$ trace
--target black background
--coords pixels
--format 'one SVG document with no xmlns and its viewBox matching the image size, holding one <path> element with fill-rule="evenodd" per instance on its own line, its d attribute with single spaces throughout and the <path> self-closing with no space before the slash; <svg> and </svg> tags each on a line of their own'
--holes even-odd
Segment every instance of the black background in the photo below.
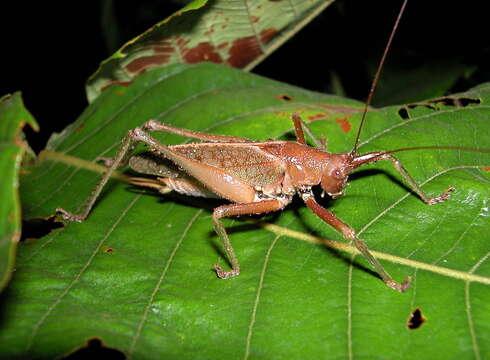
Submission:
<svg viewBox="0 0 490 360">
<path fill-rule="evenodd" d="M 0 25 L 3 39 L 1 67 L 0 95 L 20 90 L 23 94 L 24 102 L 41 126 L 40 134 L 28 133 L 28 140 L 36 151 L 41 150 L 52 131 L 59 132 L 68 124 L 74 121 L 87 105 L 84 86 L 86 80 L 97 68 L 100 63 L 124 43 L 182 7 L 168 0 L 128 2 L 101 0 L 78 2 L 35 2 L 14 4 L 12 8 L 2 10 L 3 20 Z M 372 1 L 350 0 L 339 0 L 256 68 L 252 72 L 317 91 L 332 92 L 330 75 L 333 71 L 340 77 L 347 96 L 364 100 L 368 90 L 373 68 L 382 51 L 402 1 L 376 0 Z M 485 17 L 486 11 L 479 2 L 410 1 L 386 67 L 395 66 L 399 71 L 409 70 L 428 62 L 439 63 L 454 61 L 475 66 L 477 70 L 469 78 L 461 79 L 449 91 L 460 91 L 490 79 L 490 44 Z M 108 33 L 102 24 L 112 16 L 116 25 Z"/>
</svg>

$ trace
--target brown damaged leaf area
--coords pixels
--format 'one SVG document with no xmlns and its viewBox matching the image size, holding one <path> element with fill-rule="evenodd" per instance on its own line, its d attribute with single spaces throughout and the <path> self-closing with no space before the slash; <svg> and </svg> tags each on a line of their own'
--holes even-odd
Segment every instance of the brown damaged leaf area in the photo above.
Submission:
<svg viewBox="0 0 490 360">
<path fill-rule="evenodd" d="M 110 80 L 106 82 L 101 88 L 102 91 L 106 89 L 108 87 L 112 85 L 118 85 L 126 87 L 130 85 L 131 85 L 132 82 L 130 81 L 111 80 Z"/>
<path fill-rule="evenodd" d="M 264 53 L 263 45 L 268 43 L 278 34 L 277 30 L 271 28 L 263 30 L 256 36 L 248 36 L 236 39 L 231 42 L 225 41 L 218 44 L 214 44 L 210 41 L 201 42 L 195 46 L 189 47 L 190 40 L 179 36 L 166 37 L 160 40 L 153 41 L 140 48 L 138 52 L 146 55 L 141 55 L 133 59 L 128 63 L 124 67 L 127 72 L 133 76 L 144 72 L 154 67 L 160 66 L 164 66 L 171 63 L 180 62 L 191 64 L 207 61 L 219 64 L 223 63 L 236 68 L 243 68 L 256 58 Z M 105 86 L 115 83 L 125 85 L 125 82 L 112 82 Z M 214 30 L 208 30 L 209 35 L 213 34 Z"/>
<path fill-rule="evenodd" d="M 348 117 L 343 117 L 345 118 L 339 118 L 335 119 L 336 123 L 341 127 L 342 131 L 347 132 L 349 132 L 350 131 L 352 127 L 350 122 L 349 121 Z"/>
<path fill-rule="evenodd" d="M 327 113 L 318 113 L 311 115 L 307 116 L 307 118 L 311 121 L 313 121 L 327 118 L 330 115 Z"/>
</svg>

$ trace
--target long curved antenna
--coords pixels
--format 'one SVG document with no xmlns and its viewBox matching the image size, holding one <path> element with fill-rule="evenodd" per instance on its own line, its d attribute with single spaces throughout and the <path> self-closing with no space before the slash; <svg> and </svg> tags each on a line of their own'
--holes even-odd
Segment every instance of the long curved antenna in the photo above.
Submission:
<svg viewBox="0 0 490 360">
<path fill-rule="evenodd" d="M 451 150 L 470 151 L 475 152 L 490 153 L 490 149 L 488 148 L 473 148 L 469 147 L 451 146 L 419 146 L 415 147 L 409 147 L 383 151 L 383 153 L 393 153 L 406 151 L 421 150 L 440 149 L 447 150 Z"/>
<path fill-rule="evenodd" d="M 383 66 L 389 50 L 391 46 L 393 39 L 406 6 L 408 0 L 404 0 L 396 20 L 384 51 L 376 71 L 375 76 L 371 85 L 362 115 L 361 121 L 358 130 L 353 148 L 350 154 L 352 158 L 357 154 L 360 136 L 365 122 L 367 112 L 372 100 L 381 72 Z"/>
</svg>

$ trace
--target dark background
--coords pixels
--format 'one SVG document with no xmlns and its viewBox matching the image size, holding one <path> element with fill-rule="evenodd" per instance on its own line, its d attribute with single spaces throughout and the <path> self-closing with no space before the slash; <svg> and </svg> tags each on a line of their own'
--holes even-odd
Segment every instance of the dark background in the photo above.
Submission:
<svg viewBox="0 0 490 360">
<path fill-rule="evenodd" d="M 59 132 L 68 124 L 74 121 L 87 105 L 84 87 L 85 80 L 95 71 L 100 63 L 124 43 L 180 8 L 181 4 L 168 0 L 156 1 L 142 0 L 135 2 L 101 0 L 78 2 L 45 2 L 20 3 L 7 11 L 3 10 L 3 20 L 0 24 L 3 38 L 0 95 L 21 90 L 26 105 L 42 127 L 39 134 L 28 132 L 28 140 L 36 151 L 42 149 L 51 132 Z M 375 65 L 382 51 L 401 3 L 394 0 L 359 1 L 353 0 L 339 0 L 252 71 L 256 73 L 316 91 L 333 92 L 337 90 L 332 81 L 332 73 L 339 79 L 346 96 L 361 99 L 365 98 Z M 449 7 L 450 2 L 412 0 L 408 6 L 383 75 L 378 96 L 378 104 L 390 103 L 389 99 L 382 99 L 381 92 L 403 86 L 396 77 L 424 67 L 431 76 L 448 76 L 447 66 L 455 64 L 460 75 L 445 92 L 461 91 L 490 79 L 490 49 L 484 9 L 479 2 L 457 3 L 458 7 Z M 413 81 L 428 82 L 427 75 Z"/>
</svg>

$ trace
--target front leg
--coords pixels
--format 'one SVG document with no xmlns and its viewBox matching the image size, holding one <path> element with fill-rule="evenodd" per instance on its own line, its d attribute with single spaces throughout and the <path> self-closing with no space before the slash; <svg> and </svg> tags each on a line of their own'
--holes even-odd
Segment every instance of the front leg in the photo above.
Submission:
<svg viewBox="0 0 490 360">
<path fill-rule="evenodd" d="M 287 202 L 276 200 L 264 200 L 264 201 L 248 203 L 224 205 L 214 209 L 213 214 L 213 221 L 215 229 L 221 240 L 226 254 L 233 270 L 228 271 L 224 271 L 219 264 L 215 264 L 214 267 L 219 278 L 225 279 L 239 275 L 240 271 L 240 266 L 228 236 L 224 227 L 220 220 L 221 218 L 225 217 L 241 215 L 245 215 L 260 214 L 278 210 L 284 208 Z"/>
<path fill-rule="evenodd" d="M 375 162 L 381 160 L 388 160 L 392 163 L 394 167 L 400 174 L 405 180 L 411 188 L 426 204 L 431 205 L 446 201 L 450 197 L 450 193 L 456 189 L 451 186 L 446 190 L 442 192 L 439 196 L 433 197 L 428 196 L 417 183 L 408 172 L 399 160 L 389 153 L 383 152 L 374 152 L 356 156 L 352 161 L 352 165 L 355 167 L 365 164 Z"/>
<path fill-rule="evenodd" d="M 376 258 L 372 255 L 364 242 L 358 238 L 357 233 L 348 225 L 338 218 L 335 214 L 319 205 L 315 200 L 313 194 L 308 192 L 303 194 L 302 197 L 308 207 L 323 220 L 340 232 L 341 232 L 345 239 L 352 241 L 359 251 L 376 270 L 386 285 L 399 292 L 403 292 L 410 286 L 411 277 L 406 278 L 403 283 L 398 283 L 392 279 L 392 278 L 386 271 Z"/>
</svg>

